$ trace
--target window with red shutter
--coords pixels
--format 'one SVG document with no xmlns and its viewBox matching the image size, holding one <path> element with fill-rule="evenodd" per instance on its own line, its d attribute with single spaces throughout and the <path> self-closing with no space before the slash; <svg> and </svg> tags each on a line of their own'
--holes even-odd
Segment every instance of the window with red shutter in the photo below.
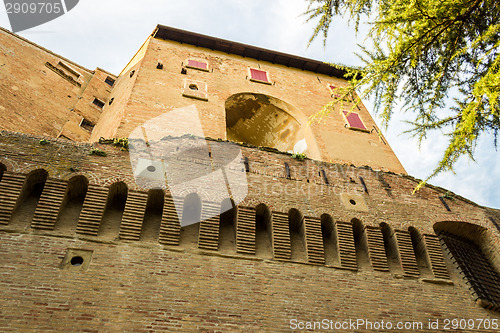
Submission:
<svg viewBox="0 0 500 333">
<path fill-rule="evenodd" d="M 333 85 L 329 85 L 329 88 L 332 94 L 331 96 L 335 98 L 339 98 L 341 97 L 340 94 L 338 94 L 336 90 L 337 90 L 337 87 Z"/>
<path fill-rule="evenodd" d="M 271 84 L 270 79 L 269 81 L 268 73 L 265 71 L 252 68 L 250 70 L 250 80 L 263 83 Z"/>
<path fill-rule="evenodd" d="M 368 130 L 357 113 L 353 112 L 343 111 L 343 113 L 349 125 L 349 128 L 358 130 L 367 131 L 369 131 Z"/>
<path fill-rule="evenodd" d="M 189 59 L 187 64 L 186 67 L 190 68 L 197 69 L 205 71 L 208 71 L 208 63 L 202 61 L 192 60 L 194 59 Z"/>
</svg>

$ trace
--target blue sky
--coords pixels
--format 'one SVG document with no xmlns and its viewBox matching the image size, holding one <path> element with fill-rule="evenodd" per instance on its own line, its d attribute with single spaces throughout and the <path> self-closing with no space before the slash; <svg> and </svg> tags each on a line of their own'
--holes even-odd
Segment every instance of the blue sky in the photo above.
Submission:
<svg viewBox="0 0 500 333">
<path fill-rule="evenodd" d="M 90 69 L 100 67 L 113 73 L 118 74 L 153 30 L 157 23 L 235 41 L 324 61 L 354 65 L 361 64 L 354 53 L 357 49 L 356 43 L 363 44 L 367 26 L 361 26 L 361 34 L 356 37 L 353 27 L 348 27 L 343 19 L 338 19 L 332 24 L 325 49 L 320 38 L 307 49 L 307 43 L 315 24 L 305 24 L 305 18 L 299 15 L 307 8 L 306 0 L 192 0 L 188 2 L 167 0 L 145 0 L 141 1 L 123 0 L 82 0 L 76 7 L 65 15 L 43 25 L 18 33 L 22 36 L 41 45 Z M 441 186 L 485 206 L 500 208 L 500 172 L 497 168 L 500 164 L 500 155 L 494 148 L 491 137 L 485 136 L 480 142 L 476 154 L 476 163 L 462 158 L 456 166 L 456 173 L 443 174 L 431 180 L 431 184 Z M 411 115 L 404 114 L 397 112 L 385 133 L 391 146 L 410 175 L 422 179 L 429 175 L 438 162 L 447 143 L 447 139 L 440 131 L 430 136 L 418 150 L 417 141 L 402 133 L 407 127 L 402 121 Z M 4 7 L 0 11 L 0 26 L 11 29 Z M 373 110 L 371 101 L 364 101 L 369 111 Z M 381 120 L 372 113 L 378 124 Z"/>
</svg>

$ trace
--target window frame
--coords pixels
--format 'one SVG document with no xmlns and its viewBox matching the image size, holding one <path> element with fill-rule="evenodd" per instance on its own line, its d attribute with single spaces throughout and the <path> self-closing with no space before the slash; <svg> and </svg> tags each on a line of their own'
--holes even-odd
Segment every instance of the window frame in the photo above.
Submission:
<svg viewBox="0 0 500 333">
<path fill-rule="evenodd" d="M 359 113 L 352 111 L 348 111 L 342 110 L 341 113 L 343 117 L 346 124 L 346 127 L 351 130 L 354 130 L 363 132 L 370 133 L 370 131 L 361 117 Z M 353 114 L 357 115 L 358 118 L 361 123 L 364 127 L 365 128 L 356 127 L 351 125 L 347 116 Z"/>
</svg>

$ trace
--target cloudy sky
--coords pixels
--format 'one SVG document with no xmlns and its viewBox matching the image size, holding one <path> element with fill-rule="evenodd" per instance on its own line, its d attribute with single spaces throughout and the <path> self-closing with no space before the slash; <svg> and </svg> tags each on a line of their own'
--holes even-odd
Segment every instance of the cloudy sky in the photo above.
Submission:
<svg viewBox="0 0 500 333">
<path fill-rule="evenodd" d="M 347 27 L 345 21 L 338 19 L 331 27 L 330 34 L 325 49 L 319 39 L 307 49 L 307 42 L 314 28 L 314 24 L 305 24 L 305 18 L 299 15 L 307 8 L 307 0 L 193 0 L 189 1 L 157 0 L 134 1 L 130 0 L 81 0 L 77 6 L 65 15 L 43 25 L 19 33 L 20 35 L 41 45 L 90 69 L 100 67 L 113 73 L 118 74 L 153 30 L 157 23 L 235 41 L 324 61 L 354 65 L 361 64 L 353 52 L 357 50 L 357 44 L 363 44 L 367 26 L 361 26 L 361 34 L 356 36 L 352 27 Z M 463 158 L 456 166 L 456 174 L 443 174 L 431 180 L 432 184 L 441 186 L 480 204 L 500 209 L 500 169 L 500 154 L 494 149 L 492 137 L 485 136 L 481 141 L 476 154 L 476 163 Z M 420 179 L 426 178 L 437 164 L 448 139 L 441 133 L 437 133 L 424 142 L 419 150 L 415 140 L 402 133 L 406 127 L 403 122 L 405 115 L 396 114 L 385 134 L 398 157 L 409 174 Z M 11 29 L 5 9 L 0 7 L 0 26 Z M 370 101 L 364 101 L 368 108 L 372 109 Z M 379 124 L 380 120 L 372 113 Z"/>
</svg>

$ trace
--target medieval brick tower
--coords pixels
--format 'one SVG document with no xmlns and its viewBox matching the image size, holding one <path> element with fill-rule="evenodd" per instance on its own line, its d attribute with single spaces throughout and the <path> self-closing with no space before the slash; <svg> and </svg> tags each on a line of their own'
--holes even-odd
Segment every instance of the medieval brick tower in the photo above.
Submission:
<svg viewBox="0 0 500 333">
<path fill-rule="evenodd" d="M 415 195 L 411 194 L 418 181 L 407 174 L 363 104 L 351 111 L 348 100 L 325 121 L 309 123 L 309 117 L 338 96 L 335 89 L 345 84 L 344 71 L 316 61 L 159 25 L 118 77 L 99 68 L 91 71 L 7 31 L 0 32 L 0 331 L 148 332 L 153 331 L 209 332 L 317 330 L 358 331 L 441 331 L 446 328 L 489 332 L 498 330 L 500 315 L 500 213 L 429 184 Z"/>
</svg>

